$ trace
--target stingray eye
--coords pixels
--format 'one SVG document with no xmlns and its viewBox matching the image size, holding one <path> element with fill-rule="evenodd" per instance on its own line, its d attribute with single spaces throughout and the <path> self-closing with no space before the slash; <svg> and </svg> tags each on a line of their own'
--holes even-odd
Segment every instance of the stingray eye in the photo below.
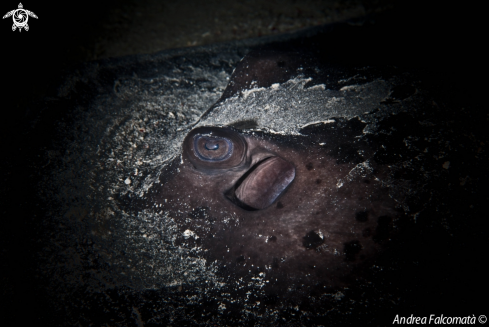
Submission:
<svg viewBox="0 0 489 327">
<path fill-rule="evenodd" d="M 183 152 L 185 156 L 194 166 L 198 170 L 208 173 L 218 173 L 225 169 L 230 169 L 241 165 L 245 162 L 247 144 L 243 136 L 232 128 L 222 127 L 224 128 L 214 127 L 202 127 L 192 130 L 187 136 L 183 145 Z"/>
<path fill-rule="evenodd" d="M 200 159 L 204 161 L 209 161 L 213 162 L 226 160 L 226 159 L 230 158 L 233 152 L 233 145 L 232 141 L 226 138 L 222 137 L 217 137 L 210 135 L 206 135 L 196 134 L 194 137 L 194 141 L 193 148 L 195 155 Z"/>
</svg>

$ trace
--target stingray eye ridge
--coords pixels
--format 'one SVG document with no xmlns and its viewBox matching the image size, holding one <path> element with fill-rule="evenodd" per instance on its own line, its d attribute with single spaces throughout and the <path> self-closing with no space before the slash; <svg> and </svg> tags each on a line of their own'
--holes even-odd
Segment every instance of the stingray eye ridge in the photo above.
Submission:
<svg viewBox="0 0 489 327">
<path fill-rule="evenodd" d="M 228 159 L 232 156 L 234 148 L 233 142 L 230 139 L 223 137 L 208 135 L 197 134 L 194 136 L 193 149 L 195 156 L 201 160 L 209 162 L 219 162 L 224 161 Z"/>
</svg>

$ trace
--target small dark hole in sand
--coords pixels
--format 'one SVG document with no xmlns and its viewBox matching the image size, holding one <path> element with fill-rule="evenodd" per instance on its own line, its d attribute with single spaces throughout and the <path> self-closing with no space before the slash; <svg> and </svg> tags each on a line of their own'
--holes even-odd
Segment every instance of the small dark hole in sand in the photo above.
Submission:
<svg viewBox="0 0 489 327">
<path fill-rule="evenodd" d="M 308 249 L 312 249 L 316 248 L 324 242 L 324 239 L 319 236 L 316 232 L 312 231 L 308 232 L 303 238 L 303 246 L 307 248 Z"/>
</svg>

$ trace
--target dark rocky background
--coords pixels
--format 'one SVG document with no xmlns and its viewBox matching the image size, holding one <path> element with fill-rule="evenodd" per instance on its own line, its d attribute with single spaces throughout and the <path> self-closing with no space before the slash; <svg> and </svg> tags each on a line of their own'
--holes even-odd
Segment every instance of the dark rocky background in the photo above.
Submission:
<svg viewBox="0 0 489 327">
<path fill-rule="evenodd" d="M 22 103 L 42 96 L 50 85 L 56 85 L 55 78 L 63 71 L 85 61 L 143 53 L 148 54 L 168 49 L 204 45 L 214 43 L 278 34 L 318 25 L 341 21 L 393 8 L 393 4 L 386 1 L 262 1 L 257 0 L 245 1 L 227 1 L 223 0 L 209 1 L 188 0 L 184 1 L 159 1 L 155 0 L 135 1 L 86 1 L 67 4 L 60 2 L 24 2 L 24 7 L 38 15 L 39 19 L 29 18 L 30 31 L 13 33 L 10 28 L 12 24 L 12 18 L 3 20 L 1 35 L 4 44 L 3 55 L 14 68 L 9 77 L 10 82 L 16 85 L 14 92 Z M 6 12 L 18 7 L 17 1 L 4 4 L 1 9 Z"/>
<path fill-rule="evenodd" d="M 143 1 L 23 2 L 24 8 L 34 12 L 40 19 L 29 18 L 30 31 L 11 32 L 12 18 L 2 20 L 0 35 L 2 42 L 2 123 L 1 132 L 2 152 L 0 196 L 2 200 L 1 251 L 1 302 L 9 302 L 0 311 L 9 322 L 6 326 L 32 325 L 45 320 L 51 313 L 43 311 L 46 299 L 37 293 L 36 270 L 32 268 L 35 252 L 31 247 L 39 236 L 32 226 L 37 218 L 29 214 L 29 208 L 40 204 L 31 201 L 36 191 L 19 182 L 18 176 L 31 174 L 30 170 L 39 172 L 41 167 L 32 167 L 27 161 L 38 153 L 42 154 L 47 145 L 25 138 L 25 132 L 37 116 L 37 109 L 44 98 L 56 94 L 57 87 L 67 73 L 78 68 L 80 64 L 86 61 L 136 54 L 153 53 L 173 48 L 194 46 L 296 31 L 303 28 L 342 21 L 346 19 L 381 15 L 397 27 L 382 40 L 369 41 L 367 34 L 360 48 L 367 52 L 372 47 L 382 47 L 395 53 L 403 52 L 406 59 L 412 58 L 410 65 L 418 64 L 432 72 L 434 83 L 442 82 L 450 85 L 453 99 L 475 106 L 482 103 L 487 83 L 485 57 L 484 10 L 469 2 L 446 4 L 400 1 L 257 1 Z M 481 225 L 480 242 L 474 242 L 477 246 L 462 251 L 468 251 L 465 264 L 473 268 L 486 263 L 487 235 Z M 487 289 L 487 283 L 475 269 L 472 274 L 466 271 L 460 274 L 458 290 L 467 285 L 467 294 L 472 294 L 480 289 Z M 18 7 L 18 2 L 2 2 L 3 14 Z M 430 285 L 433 292 L 452 294 L 448 288 L 438 290 L 436 285 Z M 482 153 L 487 150 L 487 136 L 480 141 Z M 487 123 L 487 114 L 481 114 L 486 120 L 474 121 L 474 126 Z M 488 199 L 488 194 L 478 193 L 472 196 Z M 438 313 L 443 313 L 443 306 L 433 304 Z M 459 297 L 461 307 L 466 298 Z M 456 281 L 457 271 L 451 274 Z M 479 110 L 487 110 L 483 105 Z M 458 258 L 465 256 L 460 252 Z M 381 60 L 388 60 L 388 55 Z"/>
<path fill-rule="evenodd" d="M 426 57 L 441 56 L 435 60 L 441 70 L 457 70 L 472 71 L 473 77 L 481 77 L 477 72 L 482 70 L 483 46 L 482 30 L 484 10 L 473 3 L 449 3 L 437 2 L 373 0 L 325 1 L 263 1 L 257 0 L 227 1 L 223 0 L 207 1 L 190 0 L 182 1 L 159 1 L 155 0 L 137 1 L 90 1 L 66 3 L 57 1 L 35 2 L 23 2 L 24 8 L 34 12 L 40 19 L 29 18 L 30 31 L 11 31 L 12 18 L 2 20 L 0 35 L 2 42 L 2 93 L 7 101 L 8 113 L 15 116 L 7 125 L 13 127 L 17 121 L 21 121 L 27 107 L 34 101 L 38 101 L 58 86 L 64 73 L 76 68 L 81 62 L 137 54 L 149 54 L 168 49 L 203 45 L 291 32 L 310 27 L 380 14 L 390 17 L 402 31 L 398 29 L 386 35 L 383 46 L 392 44 L 393 51 L 407 51 L 412 53 L 414 62 Z M 3 13 L 17 8 L 18 2 L 6 2 L 2 4 Z M 380 44 L 369 44 L 367 39 L 365 51 Z M 472 79 L 473 88 L 481 85 Z"/>
</svg>

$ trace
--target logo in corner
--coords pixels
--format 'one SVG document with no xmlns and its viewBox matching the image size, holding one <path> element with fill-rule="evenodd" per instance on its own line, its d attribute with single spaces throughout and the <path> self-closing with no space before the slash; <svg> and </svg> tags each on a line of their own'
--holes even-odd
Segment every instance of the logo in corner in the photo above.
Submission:
<svg viewBox="0 0 489 327">
<path fill-rule="evenodd" d="M 13 17 L 13 21 L 14 23 L 12 26 L 12 31 L 14 31 L 18 28 L 20 33 L 23 27 L 27 32 L 29 29 L 29 27 L 27 23 L 28 21 L 28 17 L 30 16 L 37 19 L 38 18 L 33 12 L 23 9 L 23 7 L 22 3 L 19 3 L 18 8 L 9 12 L 3 16 L 3 19 L 7 18 L 11 16 Z"/>
</svg>

